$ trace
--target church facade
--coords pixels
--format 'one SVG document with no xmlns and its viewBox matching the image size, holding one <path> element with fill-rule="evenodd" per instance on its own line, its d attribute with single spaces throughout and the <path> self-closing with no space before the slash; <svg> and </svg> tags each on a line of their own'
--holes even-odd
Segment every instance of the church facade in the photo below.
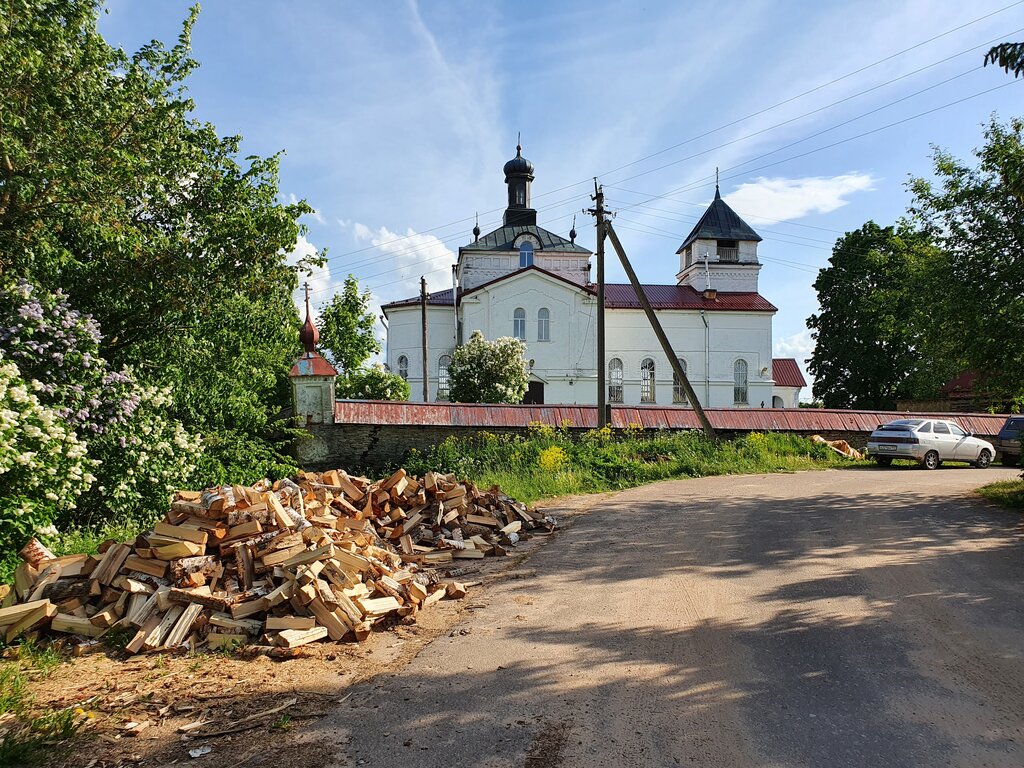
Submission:
<svg viewBox="0 0 1024 768">
<path fill-rule="evenodd" d="M 451 289 L 430 293 L 427 300 L 428 401 L 448 400 L 448 366 L 455 348 L 478 329 L 488 339 L 511 335 L 526 341 L 530 386 L 524 403 L 597 404 L 596 333 L 597 286 L 591 281 L 592 252 L 576 244 L 575 228 L 565 238 L 539 226 L 530 198 L 535 166 L 518 152 L 503 168 L 509 199 L 501 227 L 483 236 L 476 226 L 472 242 L 460 248 Z M 701 404 L 707 407 L 797 407 L 803 380 L 794 360 L 772 361 L 772 320 L 777 308 L 758 293 L 758 235 L 722 199 L 716 187 L 715 199 L 677 251 L 679 268 L 674 283 L 643 286 Z M 613 404 L 687 404 L 685 396 L 630 284 L 606 284 L 606 375 L 608 401 Z M 413 400 L 423 401 L 421 298 L 417 296 L 382 306 L 388 321 L 387 365 L 409 382 Z"/>
</svg>

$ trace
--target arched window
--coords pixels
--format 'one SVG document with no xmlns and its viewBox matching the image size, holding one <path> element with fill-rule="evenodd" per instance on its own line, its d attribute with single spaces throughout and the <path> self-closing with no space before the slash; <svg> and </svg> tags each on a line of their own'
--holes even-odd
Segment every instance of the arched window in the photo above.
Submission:
<svg viewBox="0 0 1024 768">
<path fill-rule="evenodd" d="M 686 391 L 681 380 L 673 369 L 673 403 L 678 404 L 688 404 Z M 686 361 L 681 358 L 677 358 L 684 374 L 688 374 Z"/>
<path fill-rule="evenodd" d="M 534 261 L 534 247 L 532 243 L 528 241 L 524 241 L 520 246 L 520 268 L 524 268 L 533 265 Z"/>
<path fill-rule="evenodd" d="M 540 308 L 538 311 L 538 322 L 537 337 L 538 341 L 550 341 L 550 311 L 546 308 Z"/>
<path fill-rule="evenodd" d="M 513 336 L 518 339 L 525 341 L 526 339 L 526 314 L 524 308 L 515 308 L 513 316 Z"/>
<path fill-rule="evenodd" d="M 408 358 L 404 355 L 400 355 L 397 361 L 398 375 L 404 380 L 408 381 Z"/>
<path fill-rule="evenodd" d="M 620 358 L 612 358 L 608 364 L 608 403 L 623 403 L 623 364 Z"/>
<path fill-rule="evenodd" d="M 452 359 L 450 355 L 443 355 L 439 358 L 438 365 L 438 374 L 437 397 L 437 401 L 447 401 L 450 397 L 450 386 L 449 369 Z"/>
<path fill-rule="evenodd" d="M 742 359 L 738 359 L 734 365 L 734 403 L 739 404 L 747 404 L 748 400 L 748 366 L 746 361 Z"/>
<path fill-rule="evenodd" d="M 650 358 L 646 358 L 641 362 L 640 373 L 641 403 L 652 403 L 656 402 L 656 397 L 655 374 L 656 370 L 654 360 Z"/>
</svg>

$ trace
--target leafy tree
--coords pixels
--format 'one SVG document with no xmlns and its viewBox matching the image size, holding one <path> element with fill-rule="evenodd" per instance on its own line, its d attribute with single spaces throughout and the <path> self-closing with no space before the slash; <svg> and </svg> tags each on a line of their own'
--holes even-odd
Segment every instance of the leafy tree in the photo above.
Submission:
<svg viewBox="0 0 1024 768">
<path fill-rule="evenodd" d="M 912 229 L 906 221 L 887 228 L 871 222 L 837 240 L 829 266 L 821 271 L 814 284 L 821 310 L 806 321 L 817 344 L 807 367 L 815 379 L 813 394 L 829 408 L 894 408 L 896 399 L 936 388 L 947 373 L 956 373 L 956 360 L 947 359 L 938 364 L 929 347 L 933 319 L 929 296 L 942 264 L 942 256 L 927 236 Z"/>
<path fill-rule="evenodd" d="M 375 318 L 370 308 L 371 295 L 369 290 L 360 291 L 357 279 L 350 274 L 346 279 L 341 292 L 334 295 L 331 300 L 321 307 L 319 325 L 321 347 L 328 351 L 329 356 L 343 377 L 356 371 L 373 355 L 382 350 L 375 333 Z"/>
<path fill-rule="evenodd" d="M 984 67 L 991 63 L 1003 68 L 1008 74 L 1012 69 L 1015 77 L 1021 77 L 1024 73 L 1024 43 L 1004 43 L 993 47 L 987 52 L 984 61 Z"/>
<path fill-rule="evenodd" d="M 278 186 L 279 156 L 239 158 L 240 136 L 220 137 L 212 125 L 195 120 L 185 83 L 197 64 L 190 56 L 190 32 L 199 11 L 194 7 L 176 44 L 170 50 L 155 40 L 131 56 L 108 45 L 96 30 L 98 3 L 93 0 L 7 0 L 0 21 L 0 266 L 9 277 L 25 278 L 51 293 L 63 288 L 74 308 L 93 316 L 105 332 L 100 352 L 116 370 L 129 365 L 144 384 L 171 388 L 175 395 L 174 413 L 190 430 L 203 434 L 206 448 L 195 482 L 246 481 L 292 469 L 274 422 L 288 398 L 287 370 L 297 350 L 298 321 L 290 299 L 298 278 L 284 260 L 302 230 L 297 218 L 311 210 L 305 203 L 281 204 Z"/>
<path fill-rule="evenodd" d="M 345 377 L 339 377 L 337 384 L 337 395 L 342 398 L 368 400 L 408 400 L 410 393 L 409 383 L 398 375 L 390 372 L 381 365 L 375 365 L 357 369 Z"/>
<path fill-rule="evenodd" d="M 525 346 L 523 341 L 510 337 L 502 337 L 488 342 L 479 331 L 475 331 L 468 342 L 455 350 L 449 367 L 450 385 L 450 399 L 454 402 L 477 403 L 520 403 L 528 387 L 528 377 L 523 357 Z"/>
<path fill-rule="evenodd" d="M 949 271 L 939 310 L 943 316 L 942 332 L 959 342 L 967 366 L 982 376 L 982 386 L 1006 400 L 1024 394 L 1024 340 L 1020 337 L 1024 322 L 1024 120 L 1016 119 L 1003 126 L 993 117 L 984 131 L 985 144 L 974 152 L 979 164 L 973 167 L 939 150 L 934 155 L 936 181 L 914 178 L 910 185 L 915 197 L 911 210 L 925 230 L 949 256 Z"/>
</svg>

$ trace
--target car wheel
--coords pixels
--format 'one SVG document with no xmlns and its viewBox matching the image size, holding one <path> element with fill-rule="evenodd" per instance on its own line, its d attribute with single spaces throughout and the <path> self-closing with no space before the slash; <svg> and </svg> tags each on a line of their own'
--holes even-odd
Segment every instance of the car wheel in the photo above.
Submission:
<svg viewBox="0 0 1024 768">
<path fill-rule="evenodd" d="M 938 452 L 934 450 L 930 450 L 923 456 L 922 465 L 925 469 L 933 470 L 938 468 L 941 463 Z"/>
<path fill-rule="evenodd" d="M 983 469 L 989 467 L 992 458 L 991 454 L 987 449 L 983 449 L 980 453 L 975 463 L 975 467 Z"/>
<path fill-rule="evenodd" d="M 1003 466 L 1009 467 L 1013 467 L 1017 465 L 1019 461 L 1019 457 L 1015 455 L 1008 455 L 1004 454 L 1001 458 L 1001 462 Z"/>
<path fill-rule="evenodd" d="M 874 458 L 879 467 L 890 467 L 893 461 L 892 457 L 883 457 L 879 456 Z"/>
</svg>

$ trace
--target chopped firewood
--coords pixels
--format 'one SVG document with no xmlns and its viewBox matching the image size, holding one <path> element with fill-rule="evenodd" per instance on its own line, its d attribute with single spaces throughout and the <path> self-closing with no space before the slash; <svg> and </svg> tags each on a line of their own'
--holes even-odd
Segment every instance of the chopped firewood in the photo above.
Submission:
<svg viewBox="0 0 1024 768">
<path fill-rule="evenodd" d="M 52 631 L 80 635 L 87 637 L 99 637 L 105 633 L 107 629 L 95 625 L 87 618 L 64 614 L 57 614 L 51 621 L 50 628 Z"/>
<path fill-rule="evenodd" d="M 484 491 L 451 475 L 428 472 L 420 479 L 401 469 L 377 483 L 336 469 L 322 474 L 304 472 L 291 479 L 177 492 L 164 519 L 133 542 L 104 541 L 98 555 L 73 555 L 57 558 L 36 542 L 25 548 L 11 588 L 0 589 L 0 630 L 10 639 L 35 628 L 93 638 L 113 627 L 135 627 L 138 631 L 128 644 L 128 653 L 205 642 L 215 649 L 263 636 L 258 652 L 285 657 L 326 636 L 336 641 L 348 635 L 362 641 L 382 616 L 396 616 L 415 622 L 418 612 L 445 597 L 465 597 L 467 584 L 449 580 L 441 584 L 426 569 L 460 560 L 503 555 L 533 531 L 553 532 L 555 521 L 491 489 Z"/>
<path fill-rule="evenodd" d="M 279 632 L 277 639 L 277 643 L 282 646 L 289 648 L 293 648 L 323 639 L 328 636 L 328 630 L 324 627 L 320 626 L 316 626 L 308 630 L 292 629 L 286 629 Z"/>
</svg>

